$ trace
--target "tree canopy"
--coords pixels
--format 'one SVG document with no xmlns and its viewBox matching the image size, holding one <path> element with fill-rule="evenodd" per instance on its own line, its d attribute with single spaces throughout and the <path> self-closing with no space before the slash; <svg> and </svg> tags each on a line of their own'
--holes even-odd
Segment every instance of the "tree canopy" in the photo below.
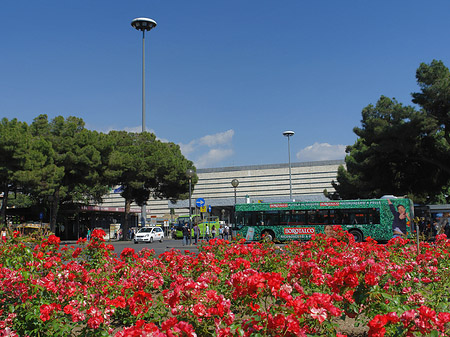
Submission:
<svg viewBox="0 0 450 337">
<path fill-rule="evenodd" d="M 125 199 L 125 213 L 124 232 L 128 231 L 128 215 L 132 201 L 141 206 L 145 205 L 150 197 L 175 200 L 181 197 L 185 197 L 188 190 L 188 181 L 186 175 L 187 169 L 194 168 L 193 163 L 185 158 L 181 153 L 179 146 L 172 143 L 162 143 L 152 134 L 147 132 L 139 133 L 130 133 L 123 131 L 111 131 L 108 135 L 111 146 L 111 152 L 108 157 L 105 174 L 110 184 L 122 186 L 121 196 Z"/>
<path fill-rule="evenodd" d="M 411 106 L 405 106 L 396 100 L 382 95 L 374 107 L 371 103 L 362 110 L 361 127 L 355 127 L 353 131 L 358 137 L 356 143 L 347 147 L 346 166 L 338 169 L 337 181 L 332 183 L 341 198 L 366 198 L 379 197 L 385 194 L 408 195 L 423 202 L 441 198 L 440 194 L 448 188 L 450 180 L 450 149 L 449 142 L 450 120 L 450 72 L 441 61 L 434 61 L 430 64 L 421 64 L 416 73 L 417 81 L 422 91 L 418 93 L 413 93 L 413 102 L 421 106 L 420 111 Z"/>
<path fill-rule="evenodd" d="M 132 202 L 142 205 L 146 204 L 150 197 L 163 198 L 174 200 L 186 196 L 188 189 L 186 169 L 195 169 L 192 162 L 186 159 L 181 153 L 179 146 L 172 143 L 164 143 L 158 140 L 150 133 L 131 133 L 123 131 L 113 131 L 107 134 L 100 133 L 86 129 L 82 118 L 58 116 L 49 122 L 47 115 L 39 115 L 30 126 L 15 119 L 11 120 L 3 119 L 0 124 L 0 174 L 1 182 L 0 191 L 5 196 L 2 205 L 2 222 L 6 223 L 5 213 L 9 192 L 18 190 L 36 203 L 46 204 L 51 210 L 52 218 L 50 222 L 54 231 L 59 207 L 63 204 L 89 204 L 101 202 L 103 197 L 111 187 L 118 185 L 123 187 L 122 195 L 125 199 L 128 210 Z"/>
</svg>

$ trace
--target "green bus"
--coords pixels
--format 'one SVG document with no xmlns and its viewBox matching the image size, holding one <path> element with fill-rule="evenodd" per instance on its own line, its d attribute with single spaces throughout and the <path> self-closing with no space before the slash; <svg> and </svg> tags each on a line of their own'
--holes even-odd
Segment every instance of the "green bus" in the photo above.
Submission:
<svg viewBox="0 0 450 337">
<path fill-rule="evenodd" d="M 182 231 L 185 224 L 191 224 L 191 229 L 197 223 L 199 230 L 199 238 L 204 238 L 206 231 L 206 226 L 208 226 L 210 231 L 209 238 L 213 237 L 212 236 L 212 228 L 215 227 L 216 238 L 219 236 L 219 226 L 220 228 L 219 218 L 216 216 L 211 216 L 204 219 L 201 218 L 201 215 L 196 214 L 191 216 L 191 221 L 189 221 L 189 215 L 179 217 L 175 226 L 176 231 L 175 236 L 178 240 L 183 238 L 183 233 Z M 192 236 L 194 235 L 192 229 Z"/>
<path fill-rule="evenodd" d="M 233 231 L 249 241 L 260 240 L 263 236 L 276 241 L 299 240 L 309 240 L 313 234 L 324 233 L 325 225 L 340 225 L 342 229 L 352 234 L 357 242 L 363 241 L 369 236 L 379 242 L 390 240 L 393 236 L 393 231 L 392 227 L 394 216 L 389 206 L 388 199 L 370 199 L 368 200 L 333 200 L 322 202 L 297 202 L 275 203 L 255 203 L 239 204 L 235 205 L 236 221 Z M 413 219 L 413 204 L 410 199 L 402 198 L 390 199 L 396 211 L 399 205 L 404 205 L 407 214 Z M 411 224 L 408 220 L 407 225 L 407 234 L 411 235 Z"/>
</svg>

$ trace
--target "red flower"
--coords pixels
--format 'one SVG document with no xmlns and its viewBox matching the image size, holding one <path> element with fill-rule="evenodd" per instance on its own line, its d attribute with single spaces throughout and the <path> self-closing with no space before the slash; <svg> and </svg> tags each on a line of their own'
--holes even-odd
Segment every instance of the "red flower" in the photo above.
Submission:
<svg viewBox="0 0 450 337">
<path fill-rule="evenodd" d="M 124 249 L 120 255 L 120 256 L 122 260 L 126 260 L 127 257 L 137 257 L 133 248 L 124 248 Z"/>
<path fill-rule="evenodd" d="M 57 245 L 58 247 L 61 241 L 60 238 L 54 235 L 50 235 L 48 239 L 48 243 L 52 245 Z"/>
<path fill-rule="evenodd" d="M 72 307 L 74 306 L 68 305 L 67 304 L 64 308 L 64 312 L 67 314 L 71 314 L 76 310 Z"/>
<path fill-rule="evenodd" d="M 310 311 L 311 317 L 318 320 L 321 324 L 322 323 L 327 319 L 327 313 L 326 309 L 322 308 L 311 308 Z"/>
<path fill-rule="evenodd" d="M 377 285 L 379 280 L 378 276 L 373 273 L 370 272 L 366 274 L 364 280 L 365 278 L 365 281 L 366 285 L 371 286 Z"/>
<path fill-rule="evenodd" d="M 91 235 L 91 238 L 96 238 L 101 241 L 104 241 L 104 236 L 107 234 L 101 229 L 94 229 Z"/>
<path fill-rule="evenodd" d="M 103 313 L 96 307 L 92 306 L 87 310 L 87 314 L 92 316 L 88 319 L 88 320 L 87 324 L 89 328 L 95 329 L 99 328 L 101 323 L 105 322 L 104 321 Z"/>
<path fill-rule="evenodd" d="M 369 336 L 374 337 L 380 337 L 384 336 L 386 331 L 385 326 L 387 324 L 388 320 L 384 315 L 377 315 L 368 323 L 369 329 Z"/>
<path fill-rule="evenodd" d="M 40 317 L 43 322 L 44 322 L 50 319 L 52 314 L 55 310 L 61 310 L 61 305 L 59 304 L 53 303 L 51 304 L 45 304 L 41 305 L 40 310 Z"/>
<path fill-rule="evenodd" d="M 78 247 L 78 249 L 77 247 L 73 253 L 72 252 L 72 257 L 75 258 L 76 258 L 81 254 L 82 250 L 82 249 Z"/>
</svg>

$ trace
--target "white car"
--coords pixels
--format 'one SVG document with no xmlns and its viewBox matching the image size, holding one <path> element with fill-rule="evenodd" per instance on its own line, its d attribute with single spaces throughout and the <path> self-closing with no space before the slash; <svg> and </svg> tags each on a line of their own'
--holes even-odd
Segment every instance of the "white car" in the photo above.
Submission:
<svg viewBox="0 0 450 337">
<path fill-rule="evenodd" d="M 134 239 L 134 243 L 136 244 L 140 242 L 150 242 L 150 243 L 156 240 L 163 242 L 164 237 L 164 233 L 161 227 L 143 227 L 135 234 Z"/>
</svg>

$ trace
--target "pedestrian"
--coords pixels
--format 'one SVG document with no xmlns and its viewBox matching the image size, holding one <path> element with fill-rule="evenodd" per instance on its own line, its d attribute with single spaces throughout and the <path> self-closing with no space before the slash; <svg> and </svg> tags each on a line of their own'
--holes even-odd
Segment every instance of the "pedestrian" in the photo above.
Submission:
<svg viewBox="0 0 450 337">
<path fill-rule="evenodd" d="M 216 234 L 216 229 L 215 225 L 213 225 L 211 231 L 211 235 L 213 240 L 214 239 Z"/>
<path fill-rule="evenodd" d="M 219 230 L 219 235 L 222 240 L 224 237 L 224 230 L 223 225 L 220 225 Z"/>
<path fill-rule="evenodd" d="M 7 240 L 7 232 L 5 228 L 3 227 L 1 230 L 1 240 L 4 244 Z"/>
<path fill-rule="evenodd" d="M 91 229 L 89 228 L 87 232 L 87 241 L 90 241 L 91 235 Z"/>
<path fill-rule="evenodd" d="M 228 240 L 229 230 L 229 228 L 227 224 L 226 223 L 224 230 L 224 236 L 225 240 Z"/>
<path fill-rule="evenodd" d="M 172 233 L 172 239 L 176 239 L 176 230 L 175 226 L 172 226 L 171 235 Z"/>
<path fill-rule="evenodd" d="M 205 235 L 204 239 L 207 240 L 209 240 L 210 229 L 208 223 L 205 228 Z"/>
<path fill-rule="evenodd" d="M 439 228 L 438 234 L 446 234 L 447 236 L 447 230 L 449 213 L 443 213 L 442 217 L 440 218 L 438 226 Z"/>
<path fill-rule="evenodd" d="M 188 242 L 189 238 L 189 233 L 190 231 L 186 223 L 183 227 L 183 246 L 187 245 L 189 241 Z"/>
<path fill-rule="evenodd" d="M 193 229 L 194 233 L 194 243 L 197 244 L 199 236 L 199 228 L 197 224 L 195 224 Z"/>
</svg>

